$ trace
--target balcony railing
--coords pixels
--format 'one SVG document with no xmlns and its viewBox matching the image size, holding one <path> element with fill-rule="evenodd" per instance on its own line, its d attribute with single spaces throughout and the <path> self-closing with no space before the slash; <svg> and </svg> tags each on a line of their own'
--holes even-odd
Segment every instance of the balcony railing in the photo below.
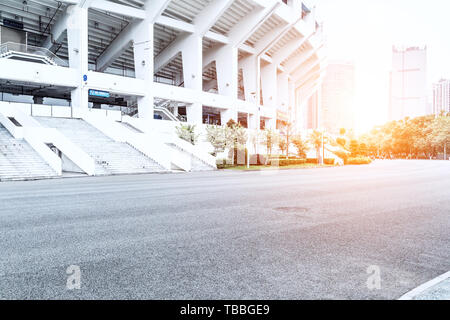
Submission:
<svg viewBox="0 0 450 320">
<path fill-rule="evenodd" d="M 68 63 L 57 56 L 49 50 L 45 48 L 33 46 L 29 45 L 10 42 L 7 42 L 0 45 L 0 57 L 5 58 L 11 58 L 15 57 L 24 59 L 39 60 L 48 64 L 66 67 L 68 67 Z"/>
</svg>

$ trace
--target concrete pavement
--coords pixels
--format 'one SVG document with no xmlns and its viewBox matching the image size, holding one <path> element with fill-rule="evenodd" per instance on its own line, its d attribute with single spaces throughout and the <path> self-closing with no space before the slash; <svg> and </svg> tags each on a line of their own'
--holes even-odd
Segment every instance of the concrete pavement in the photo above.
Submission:
<svg viewBox="0 0 450 320">
<path fill-rule="evenodd" d="M 351 166 L 331 168 L 290 170 L 275 172 L 234 172 L 227 171 L 181 174 L 118 176 L 0 183 L 0 298 L 25 299 L 135 298 L 140 299 L 396 299 L 421 284 L 450 270 L 450 161 L 413 161 L 378 161 L 368 166 Z M 80 266 L 82 289 L 68 290 L 66 269 L 71 265 Z"/>
</svg>

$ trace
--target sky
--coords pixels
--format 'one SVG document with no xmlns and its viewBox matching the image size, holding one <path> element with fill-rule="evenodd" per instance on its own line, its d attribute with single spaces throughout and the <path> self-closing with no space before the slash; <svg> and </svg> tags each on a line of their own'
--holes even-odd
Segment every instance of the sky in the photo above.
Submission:
<svg viewBox="0 0 450 320">
<path fill-rule="evenodd" d="M 325 49 L 329 60 L 345 60 L 354 62 L 356 71 L 355 103 L 356 107 L 356 132 L 362 132 L 377 124 L 381 124 L 387 121 L 389 97 L 389 73 L 392 62 L 392 45 L 418 46 L 427 45 L 429 101 L 431 102 L 431 84 L 442 78 L 450 78 L 450 0 L 315 0 L 304 0 L 311 7 L 316 7 L 317 19 L 323 22 L 326 45 Z"/>
</svg>

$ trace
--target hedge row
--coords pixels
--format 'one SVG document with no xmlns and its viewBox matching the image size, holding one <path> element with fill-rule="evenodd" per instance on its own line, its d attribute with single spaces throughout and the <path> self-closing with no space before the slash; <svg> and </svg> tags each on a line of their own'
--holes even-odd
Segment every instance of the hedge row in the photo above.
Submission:
<svg viewBox="0 0 450 320">
<path fill-rule="evenodd" d="M 269 155 L 269 159 L 303 159 L 298 156 L 291 156 L 287 157 L 286 155 Z"/>
<path fill-rule="evenodd" d="M 346 164 L 352 165 L 369 164 L 373 161 L 368 157 L 354 157 L 352 158 L 348 158 L 346 162 Z"/>
<path fill-rule="evenodd" d="M 270 159 L 269 161 L 269 165 L 276 166 L 283 166 L 306 164 L 306 159 Z"/>
</svg>

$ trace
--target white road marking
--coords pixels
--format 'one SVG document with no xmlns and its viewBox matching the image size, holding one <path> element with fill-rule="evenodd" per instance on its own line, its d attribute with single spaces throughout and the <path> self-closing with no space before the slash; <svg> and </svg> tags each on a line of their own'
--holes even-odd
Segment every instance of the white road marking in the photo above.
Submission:
<svg viewBox="0 0 450 320">
<path fill-rule="evenodd" d="M 447 272 L 427 282 L 408 292 L 399 298 L 398 300 L 411 300 L 428 289 L 450 277 L 450 271 Z"/>
</svg>

